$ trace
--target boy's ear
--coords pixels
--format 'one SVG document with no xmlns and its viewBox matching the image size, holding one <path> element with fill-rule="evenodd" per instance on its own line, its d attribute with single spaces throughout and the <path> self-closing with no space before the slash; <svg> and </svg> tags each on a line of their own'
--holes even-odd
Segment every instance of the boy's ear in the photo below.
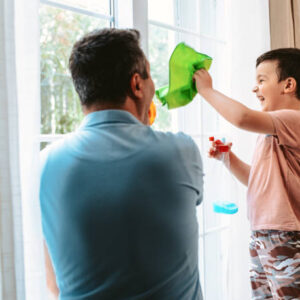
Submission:
<svg viewBox="0 0 300 300">
<path fill-rule="evenodd" d="M 143 97 L 142 86 L 143 86 L 143 82 L 140 74 L 136 73 L 131 77 L 130 84 L 130 86 L 132 94 L 135 98 L 139 98 L 138 99 Z"/>
<path fill-rule="evenodd" d="M 293 93 L 295 92 L 297 87 L 297 83 L 295 79 L 292 77 L 287 77 L 289 78 L 285 79 L 285 83 L 284 88 L 285 93 Z"/>
</svg>

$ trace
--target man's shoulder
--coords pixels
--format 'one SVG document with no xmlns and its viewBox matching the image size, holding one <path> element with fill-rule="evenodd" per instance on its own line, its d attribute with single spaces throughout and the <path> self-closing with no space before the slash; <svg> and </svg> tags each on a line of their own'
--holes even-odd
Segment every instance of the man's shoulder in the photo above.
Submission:
<svg viewBox="0 0 300 300">
<path fill-rule="evenodd" d="M 153 132 L 156 137 L 163 142 L 169 143 L 170 142 L 177 143 L 175 144 L 182 145 L 191 146 L 195 146 L 195 144 L 192 138 L 188 135 L 182 132 L 181 132 L 174 133 L 170 132 L 154 131 Z"/>
<path fill-rule="evenodd" d="M 188 135 L 182 132 L 175 133 L 167 132 L 153 131 L 154 137 L 153 142 L 160 147 L 154 147 L 157 148 L 166 150 L 171 154 L 172 153 L 178 156 L 179 154 L 181 158 L 192 159 L 196 156 L 200 158 L 200 152 L 198 147 L 192 138 Z"/>
<path fill-rule="evenodd" d="M 40 151 L 40 159 L 41 167 L 42 167 L 46 164 L 50 157 L 55 157 L 60 156 L 64 154 L 65 146 L 65 142 L 66 140 L 71 138 L 72 135 L 70 134 L 66 134 L 64 137 L 52 143 L 47 145 L 44 149 Z"/>
</svg>

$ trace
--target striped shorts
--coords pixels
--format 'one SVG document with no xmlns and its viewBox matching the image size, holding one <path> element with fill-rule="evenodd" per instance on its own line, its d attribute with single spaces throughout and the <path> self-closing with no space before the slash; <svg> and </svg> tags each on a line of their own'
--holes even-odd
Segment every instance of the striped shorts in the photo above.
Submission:
<svg viewBox="0 0 300 300">
<path fill-rule="evenodd" d="M 253 231 L 250 240 L 250 248 L 251 264 L 250 275 L 252 290 L 252 300 L 270 299 L 279 300 L 300 300 L 300 231 L 288 232 L 289 231 L 266 230 L 261 230 L 259 231 Z"/>
</svg>

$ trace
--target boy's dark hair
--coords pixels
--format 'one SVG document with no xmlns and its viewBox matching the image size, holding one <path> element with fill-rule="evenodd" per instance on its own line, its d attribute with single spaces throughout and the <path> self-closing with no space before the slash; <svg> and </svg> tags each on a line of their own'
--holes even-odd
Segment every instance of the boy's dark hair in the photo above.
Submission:
<svg viewBox="0 0 300 300">
<path fill-rule="evenodd" d="M 139 44 L 140 35 L 138 31 L 132 29 L 126 30 L 107 28 L 94 31 L 86 35 L 74 44 L 69 61 L 69 67 L 75 88 L 79 96 L 82 105 L 88 107 L 94 104 L 108 104 L 118 106 L 122 105 L 128 95 L 133 97 L 130 85 L 131 76 L 135 73 L 139 73 L 143 79 L 148 78 L 146 63 L 146 58 Z"/>
<path fill-rule="evenodd" d="M 260 64 L 265 61 L 278 61 L 277 71 L 279 82 L 289 77 L 293 77 L 297 82 L 296 91 L 296 96 L 300 101 L 300 49 L 296 48 L 282 48 L 273 50 L 267 52 L 258 57 L 256 61 L 256 68 Z"/>
</svg>

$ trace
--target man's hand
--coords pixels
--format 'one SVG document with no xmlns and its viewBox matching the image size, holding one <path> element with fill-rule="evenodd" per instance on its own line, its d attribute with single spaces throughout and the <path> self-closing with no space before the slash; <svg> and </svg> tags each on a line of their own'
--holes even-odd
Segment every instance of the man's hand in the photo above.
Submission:
<svg viewBox="0 0 300 300">
<path fill-rule="evenodd" d="M 45 256 L 46 274 L 46 278 L 48 290 L 49 291 L 53 300 L 57 300 L 59 295 L 59 290 L 57 286 L 55 273 L 52 264 L 51 260 L 48 250 L 48 248 L 45 240 L 44 243 L 44 250 Z"/>
<path fill-rule="evenodd" d="M 204 69 L 200 69 L 194 73 L 193 79 L 194 79 L 196 84 L 196 88 L 199 94 L 203 96 L 204 92 L 207 90 L 212 89 L 212 79 L 209 73 Z"/>
</svg>

